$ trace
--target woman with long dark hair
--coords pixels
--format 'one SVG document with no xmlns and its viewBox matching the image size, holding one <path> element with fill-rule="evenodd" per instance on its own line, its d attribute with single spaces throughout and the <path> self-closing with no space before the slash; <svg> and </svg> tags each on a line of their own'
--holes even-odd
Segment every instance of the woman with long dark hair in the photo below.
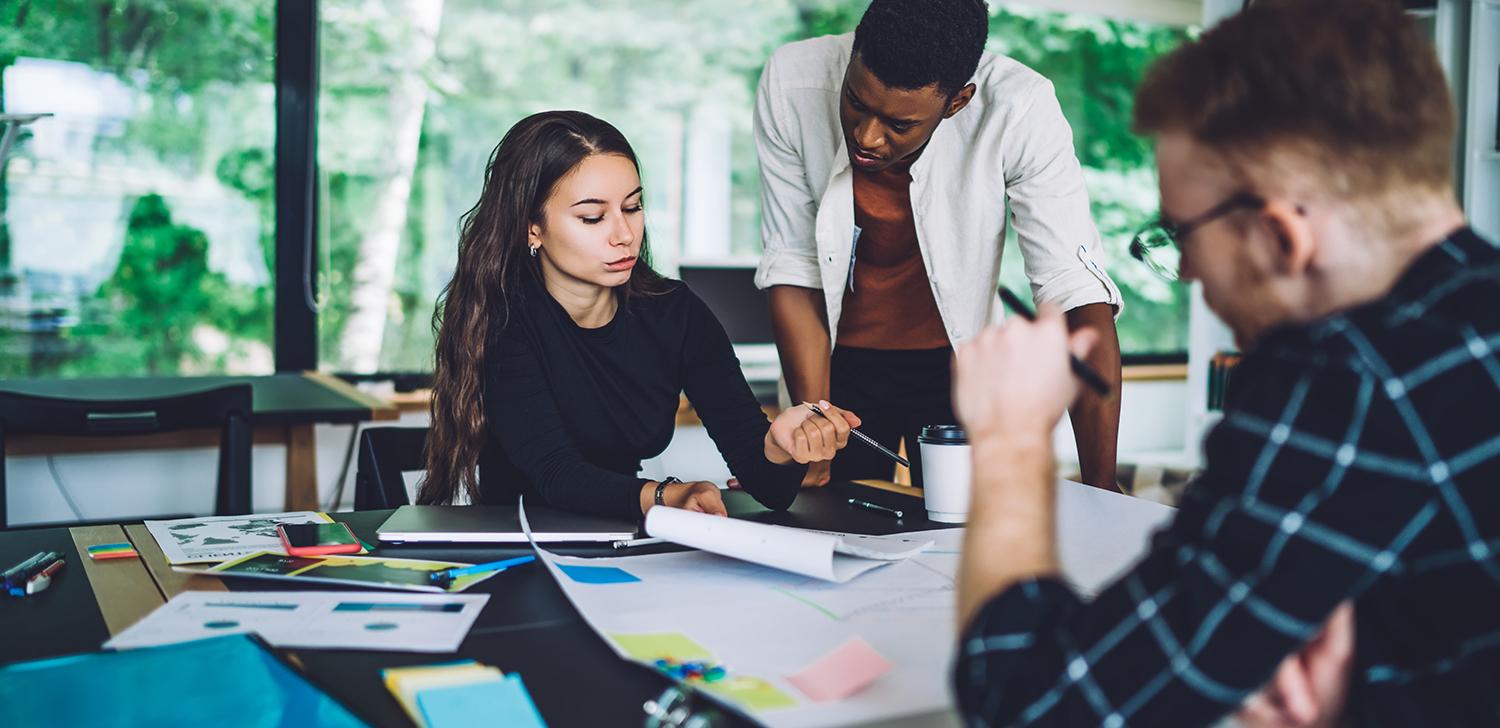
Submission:
<svg viewBox="0 0 1500 728">
<path fill-rule="evenodd" d="M 473 503 L 513 503 L 519 493 L 533 493 L 554 506 L 608 516 L 636 518 L 656 504 L 724 515 L 719 488 L 708 482 L 651 481 L 636 476 L 642 460 L 659 454 L 671 440 L 680 393 L 686 393 L 741 486 L 765 506 L 782 510 L 795 499 L 807 463 L 831 459 L 859 418 L 822 401 L 826 419 L 806 407 L 792 407 L 769 424 L 745 381 L 725 332 L 709 310 L 684 284 L 662 277 L 649 266 L 638 164 L 631 146 L 613 125 L 578 111 L 549 111 L 524 118 L 507 133 L 491 156 L 480 201 L 464 216 L 456 269 L 434 315 L 437 341 L 427 475 L 418 495 L 420 504 L 452 503 L 461 489 Z"/>
</svg>

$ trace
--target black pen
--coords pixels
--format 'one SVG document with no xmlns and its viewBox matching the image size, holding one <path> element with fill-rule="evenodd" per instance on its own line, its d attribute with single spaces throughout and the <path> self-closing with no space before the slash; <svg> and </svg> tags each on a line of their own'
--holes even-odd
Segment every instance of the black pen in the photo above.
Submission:
<svg viewBox="0 0 1500 728">
<path fill-rule="evenodd" d="M 906 459 L 885 447 L 873 439 L 854 428 L 850 428 L 850 434 L 866 444 L 877 450 L 901 465 L 909 469 L 911 465 Z M 830 417 L 815 404 L 811 403 L 805 404 L 815 413 L 827 419 Z"/>
<path fill-rule="evenodd" d="M 1110 387 L 1101 376 L 1094 369 L 1070 353 L 1070 366 L 1073 373 L 1102 396 L 1108 397 L 1110 393 Z M 1024 302 L 1006 287 L 1002 285 L 998 288 L 998 292 L 1004 304 L 1014 313 L 1029 321 L 1035 321 L 1035 315 Z"/>
<path fill-rule="evenodd" d="M 847 500 L 849 505 L 872 511 L 889 515 L 897 519 L 903 518 L 903 511 L 862 500 L 851 498 Z"/>
</svg>

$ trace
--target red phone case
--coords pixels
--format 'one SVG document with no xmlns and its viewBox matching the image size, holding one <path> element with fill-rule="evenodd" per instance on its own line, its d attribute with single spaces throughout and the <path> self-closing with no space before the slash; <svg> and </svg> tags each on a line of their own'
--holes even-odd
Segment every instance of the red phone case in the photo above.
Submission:
<svg viewBox="0 0 1500 728">
<path fill-rule="evenodd" d="M 316 556 L 359 552 L 363 549 L 355 535 L 349 530 L 349 534 L 355 543 L 319 545 L 300 547 L 294 547 L 289 543 L 282 525 L 278 524 L 277 529 L 278 535 L 287 554 L 293 556 Z M 346 529 L 347 532 L 348 528 L 346 524 L 338 523 Z"/>
</svg>

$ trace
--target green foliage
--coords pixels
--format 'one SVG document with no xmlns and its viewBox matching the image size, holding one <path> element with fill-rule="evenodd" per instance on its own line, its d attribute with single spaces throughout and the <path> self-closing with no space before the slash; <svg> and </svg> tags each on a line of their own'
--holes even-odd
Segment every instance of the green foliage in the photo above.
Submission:
<svg viewBox="0 0 1500 728">
<path fill-rule="evenodd" d="M 126 342 L 119 353 L 138 364 L 127 369 L 154 374 L 174 374 L 201 355 L 193 340 L 194 328 L 212 318 L 228 287 L 222 276 L 207 269 L 208 241 L 201 231 L 174 223 L 165 200 L 152 193 L 137 200 L 130 211 L 124 245 L 115 271 L 103 285 L 99 293 L 117 313 L 111 327 L 120 342 Z"/>
<path fill-rule="evenodd" d="M 189 183 L 214 178 L 245 195 L 259 210 L 261 251 L 268 270 L 272 269 L 274 204 L 269 145 L 274 119 L 268 93 L 273 76 L 275 0 L 19 0 L 0 4 L 0 75 L 20 56 L 74 62 L 114 76 L 141 96 L 122 134 L 97 137 L 93 153 L 118 164 L 119 159 Z M 136 200 L 130 209 L 119 260 L 96 297 L 78 302 L 79 323 L 49 336 L 60 338 L 57 357 L 21 359 L 12 345 L 0 353 L 0 369 L 36 376 L 160 373 L 224 369 L 226 355 L 238 354 L 248 344 L 271 341 L 273 288 L 233 286 L 208 268 L 208 241 L 202 232 L 174 222 L 165 197 L 150 193 Z M 195 343 L 194 331 L 206 326 L 228 335 L 228 350 L 210 360 Z M 0 263 L 7 260 L 9 234 L 0 221 Z M 178 185 L 189 196 L 203 186 Z M 0 187 L 0 210 L 4 210 L 5 187 Z"/>
</svg>

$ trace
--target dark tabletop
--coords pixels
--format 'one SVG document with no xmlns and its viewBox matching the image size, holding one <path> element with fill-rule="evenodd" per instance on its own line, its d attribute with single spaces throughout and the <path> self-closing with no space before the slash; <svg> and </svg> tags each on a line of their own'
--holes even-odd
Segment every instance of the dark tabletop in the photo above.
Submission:
<svg viewBox="0 0 1500 728">
<path fill-rule="evenodd" d="M 58 551 L 64 555 L 66 564 L 46 590 L 21 598 L 0 595 L 0 664 L 52 656 L 96 650 L 110 636 L 83 568 L 68 528 L 0 529 L 0 570 L 8 569 L 40 551 Z"/>
<path fill-rule="evenodd" d="M 49 379 L 25 379 L 0 381 L 0 390 L 36 395 L 85 399 L 126 399 L 171 396 L 248 382 L 253 389 L 252 422 L 259 425 L 278 425 L 315 423 L 354 423 L 372 420 L 370 402 L 358 400 L 299 372 L 258 376 L 220 376 L 174 377 Z"/>
<path fill-rule="evenodd" d="M 374 726 L 409 726 L 410 722 L 383 684 L 380 671 L 384 668 L 470 659 L 521 674 L 541 714 L 550 726 L 640 725 L 643 704 L 669 686 L 669 680 L 650 669 L 621 659 L 582 619 L 542 564 L 536 562 L 507 570 L 467 591 L 492 596 L 457 653 L 431 654 L 337 650 L 294 650 L 313 679 Z M 726 503 L 735 517 L 780 525 L 874 534 L 952 527 L 928 521 L 919 498 L 845 483 L 835 483 L 824 488 L 804 490 L 788 512 L 773 513 L 759 506 L 744 492 L 726 492 Z M 56 613 L 36 597 L 8 602 L 1 608 L 7 630 L 13 623 L 23 632 L 54 635 L 45 639 L 22 638 L 18 654 L 13 643 L 0 653 L 6 661 L 96 649 L 108 636 L 84 578 L 65 579 L 41 596 L 66 606 Z M 373 555 L 478 563 L 531 552 L 527 547 L 425 546 L 380 547 Z M 0 556 L 15 562 L 43 547 L 73 549 L 65 529 L 38 529 L 30 531 L 0 532 Z M 333 514 L 369 544 L 377 544 L 376 531 L 393 510 Z M 619 551 L 606 547 L 558 547 L 557 552 L 580 556 L 614 556 L 682 550 L 670 544 Z M 902 521 L 846 505 L 851 496 L 906 511 Z M 286 583 L 226 579 L 231 590 L 287 590 Z M 746 724 L 731 714 L 724 725 Z M 725 608 L 724 619 L 734 619 L 732 609 Z M 316 585 L 319 590 L 339 588 L 331 585 Z"/>
</svg>

